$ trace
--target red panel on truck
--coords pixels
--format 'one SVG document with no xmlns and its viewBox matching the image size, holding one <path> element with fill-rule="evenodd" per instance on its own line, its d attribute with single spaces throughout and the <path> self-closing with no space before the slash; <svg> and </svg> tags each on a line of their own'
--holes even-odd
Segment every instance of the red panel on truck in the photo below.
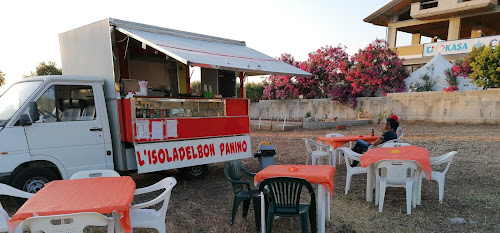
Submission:
<svg viewBox="0 0 500 233">
<path fill-rule="evenodd" d="M 234 98 L 236 99 L 226 99 L 226 115 L 229 116 L 247 116 L 249 115 L 248 106 L 248 99 Z"/>
</svg>

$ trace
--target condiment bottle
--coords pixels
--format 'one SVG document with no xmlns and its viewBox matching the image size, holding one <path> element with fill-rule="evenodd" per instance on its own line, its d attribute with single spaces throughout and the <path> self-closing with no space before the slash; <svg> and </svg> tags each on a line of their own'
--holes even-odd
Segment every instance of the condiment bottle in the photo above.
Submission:
<svg viewBox="0 0 500 233">
<path fill-rule="evenodd" d="M 371 136 L 374 136 L 374 129 L 371 129 Z"/>
</svg>

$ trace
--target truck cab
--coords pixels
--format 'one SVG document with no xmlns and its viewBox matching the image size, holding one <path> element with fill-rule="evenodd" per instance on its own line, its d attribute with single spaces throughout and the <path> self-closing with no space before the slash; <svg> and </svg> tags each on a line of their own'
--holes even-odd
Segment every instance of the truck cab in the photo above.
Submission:
<svg viewBox="0 0 500 233">
<path fill-rule="evenodd" d="M 47 182 L 56 179 L 66 179 L 77 171 L 97 169 L 114 169 L 113 163 L 111 139 L 103 89 L 104 81 L 100 78 L 76 76 L 46 76 L 27 78 L 14 84 L 0 96 L 0 165 L 0 176 L 3 182 L 25 191 L 36 192 Z"/>
</svg>

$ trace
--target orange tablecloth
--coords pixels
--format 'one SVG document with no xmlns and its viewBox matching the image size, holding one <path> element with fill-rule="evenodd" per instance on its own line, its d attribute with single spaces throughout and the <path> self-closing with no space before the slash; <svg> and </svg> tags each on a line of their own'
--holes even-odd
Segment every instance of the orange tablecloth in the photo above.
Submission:
<svg viewBox="0 0 500 233">
<path fill-rule="evenodd" d="M 12 217 L 8 223 L 9 231 L 13 230 L 24 220 L 35 215 L 42 216 L 66 214 L 85 212 L 95 212 L 103 214 L 109 214 L 116 210 L 122 216 L 120 222 L 125 232 L 131 232 L 129 209 L 133 199 L 135 190 L 135 183 L 131 177 L 126 176 L 122 177 L 104 177 L 69 180 L 61 180 L 53 181 L 49 183 L 26 202 Z"/>
<path fill-rule="evenodd" d="M 356 141 L 359 139 L 363 140 L 369 143 L 375 142 L 376 140 L 380 138 L 380 136 L 360 135 L 358 136 L 353 136 L 333 137 L 321 137 L 317 139 L 317 142 L 323 144 L 330 145 L 335 149 L 351 141 Z"/>
<path fill-rule="evenodd" d="M 306 179 L 308 182 L 312 183 L 321 184 L 327 187 L 331 195 L 333 195 L 333 185 L 335 169 L 333 166 L 329 165 L 271 165 L 262 170 L 256 174 L 253 181 L 257 183 L 267 178 L 278 177 L 293 177 Z M 297 171 L 290 171 L 294 169 Z"/>
<path fill-rule="evenodd" d="M 377 162 L 381 160 L 413 160 L 417 162 L 425 173 L 426 177 L 431 178 L 432 170 L 430 164 L 430 155 L 427 149 L 414 146 L 405 146 L 401 147 L 397 147 L 375 148 L 369 150 L 363 154 L 360 158 L 361 166 L 366 167 Z"/>
</svg>

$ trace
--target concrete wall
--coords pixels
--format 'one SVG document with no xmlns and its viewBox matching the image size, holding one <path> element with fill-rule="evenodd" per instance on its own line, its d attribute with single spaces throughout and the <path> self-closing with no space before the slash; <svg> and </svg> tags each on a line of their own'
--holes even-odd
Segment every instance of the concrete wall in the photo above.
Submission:
<svg viewBox="0 0 500 233">
<path fill-rule="evenodd" d="M 320 99 L 306 100 L 302 99 L 284 100 L 262 100 L 257 103 L 251 103 L 251 118 L 256 119 L 260 118 L 265 119 L 277 118 L 282 119 L 286 116 L 288 120 L 300 120 L 305 117 L 307 112 L 310 112 L 312 117 L 318 120 L 322 119 L 338 117 L 338 120 L 351 120 L 358 119 L 358 113 L 362 113 L 362 118 L 374 120 L 387 117 L 395 113 L 401 120 L 408 121 L 457 122 L 464 123 L 500 123 L 500 89 L 491 89 L 490 90 L 443 92 L 394 93 L 392 93 L 386 97 L 368 97 L 358 98 L 358 108 L 355 110 L 351 109 L 349 105 L 341 105 L 328 99 Z"/>
</svg>

